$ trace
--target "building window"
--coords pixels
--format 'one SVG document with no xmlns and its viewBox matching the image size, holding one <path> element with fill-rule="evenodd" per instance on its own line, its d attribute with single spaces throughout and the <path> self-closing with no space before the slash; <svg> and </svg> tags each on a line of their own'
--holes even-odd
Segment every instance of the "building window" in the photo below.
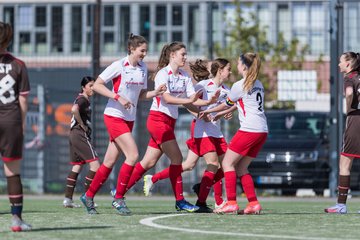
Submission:
<svg viewBox="0 0 360 240">
<path fill-rule="evenodd" d="M 310 43 L 309 43 L 311 54 L 314 55 L 324 54 L 326 45 L 325 40 L 324 32 L 325 24 L 325 13 L 324 15 L 325 10 L 322 4 L 315 3 L 317 4 L 311 4 L 310 7 Z"/>
<path fill-rule="evenodd" d="M 55 7 L 52 7 L 51 12 L 51 20 L 52 18 L 51 25 L 51 51 L 54 52 L 63 52 L 63 8 L 59 6 Z"/>
<path fill-rule="evenodd" d="M 122 51 L 126 51 L 127 53 L 127 45 L 128 35 L 130 31 L 130 7 L 128 6 L 121 6 L 120 9 L 120 32 L 119 30 L 120 38 L 120 50 Z"/>
<path fill-rule="evenodd" d="M 86 21 L 87 27 L 93 26 L 92 25 L 92 16 L 93 16 L 92 12 L 93 8 L 91 4 L 87 5 L 87 12 Z"/>
<path fill-rule="evenodd" d="M 33 22 L 32 7 L 30 6 L 26 6 L 19 6 L 18 9 L 17 25 L 18 25 L 20 29 L 30 29 L 34 26 Z"/>
<path fill-rule="evenodd" d="M 149 6 L 141 6 L 140 9 L 140 35 L 144 37 L 148 40 L 149 40 L 150 32 L 150 10 Z"/>
<path fill-rule="evenodd" d="M 82 7 L 80 6 L 73 6 L 72 9 L 72 15 L 71 34 L 72 32 L 71 39 L 72 39 L 71 44 L 71 51 L 74 52 L 79 52 L 81 51 L 82 39 Z"/>
<path fill-rule="evenodd" d="M 348 3 L 348 6 L 346 10 L 344 15 L 347 19 L 346 18 L 344 22 L 345 24 L 345 30 L 347 34 L 347 38 L 345 39 L 344 44 L 345 51 L 353 51 L 357 52 L 360 50 L 355 50 L 360 48 L 359 38 L 360 34 L 359 33 L 360 29 L 359 20 L 359 7 L 358 3 Z"/>
<path fill-rule="evenodd" d="M 155 37 L 155 52 L 160 52 L 162 49 L 163 45 L 164 45 L 168 42 L 167 37 L 167 32 L 163 31 L 158 31 L 160 32 L 156 32 Z"/>
<path fill-rule="evenodd" d="M 104 9 L 104 26 L 114 26 L 114 7 L 112 6 L 105 6 Z"/>
<path fill-rule="evenodd" d="M 309 17 L 307 9 L 305 3 L 297 3 L 293 5 L 293 26 L 294 38 L 298 39 L 300 43 L 301 46 L 304 46 L 308 44 L 308 30 L 309 32 L 308 23 L 308 17 Z"/>
<path fill-rule="evenodd" d="M 172 11 L 172 25 L 177 26 L 181 26 L 182 24 L 182 6 L 180 5 L 175 5 L 177 6 L 173 6 Z"/>
<path fill-rule="evenodd" d="M 35 8 L 36 15 L 35 18 L 36 19 L 35 22 L 36 27 L 46 27 L 46 7 L 44 6 L 39 6 Z"/>
<path fill-rule="evenodd" d="M 9 23 L 10 23 L 13 29 L 13 32 L 15 32 L 14 17 L 14 8 L 12 7 L 4 7 L 3 20 L 4 22 Z M 13 41 L 11 41 L 11 42 L 7 49 L 11 52 L 13 51 Z"/>
<path fill-rule="evenodd" d="M 114 40 L 114 33 L 112 32 L 105 32 L 104 35 L 104 52 L 109 53 L 114 53 L 116 50 L 116 46 Z"/>
<path fill-rule="evenodd" d="M 278 32 L 283 34 L 285 41 L 290 42 L 291 40 L 292 35 L 291 34 L 291 15 L 287 4 L 280 4 L 282 5 L 278 5 Z"/>
<path fill-rule="evenodd" d="M 190 52 L 192 52 L 199 49 L 200 45 L 200 33 L 199 24 L 198 24 L 200 19 L 199 12 L 199 6 L 197 5 L 190 5 L 188 9 L 188 27 L 187 25 L 188 31 L 188 45 L 187 47 Z"/>
<path fill-rule="evenodd" d="M 166 20 L 167 16 L 166 7 L 165 5 L 157 5 L 156 8 L 156 25 L 159 26 L 165 26 L 166 24 Z"/>
<path fill-rule="evenodd" d="M 25 54 L 31 53 L 32 49 L 31 48 L 31 37 L 30 32 L 20 32 L 19 37 L 19 52 Z"/>
<path fill-rule="evenodd" d="M 47 44 L 46 37 L 47 37 L 45 32 L 41 33 L 36 33 L 35 38 L 35 52 L 41 54 L 46 54 L 47 52 Z"/>
<path fill-rule="evenodd" d="M 172 41 L 177 41 L 182 42 L 183 41 L 182 36 L 182 32 L 172 32 Z"/>
</svg>

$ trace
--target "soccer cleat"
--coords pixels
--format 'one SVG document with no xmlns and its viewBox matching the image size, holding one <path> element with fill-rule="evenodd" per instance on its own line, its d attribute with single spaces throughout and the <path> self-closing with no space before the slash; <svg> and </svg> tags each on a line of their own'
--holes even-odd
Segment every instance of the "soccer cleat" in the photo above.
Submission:
<svg viewBox="0 0 360 240">
<path fill-rule="evenodd" d="M 226 203 L 226 202 L 224 199 L 223 202 L 220 204 L 219 205 L 215 203 L 215 209 L 219 209 L 223 207 Z"/>
<path fill-rule="evenodd" d="M 197 184 L 193 185 L 192 189 L 197 196 L 198 197 L 199 197 L 200 189 L 200 183 L 195 183 Z"/>
<path fill-rule="evenodd" d="M 330 213 L 345 214 L 347 213 L 347 209 L 346 204 L 340 204 L 339 203 L 335 204 L 335 205 L 325 209 L 323 210 L 327 213 Z"/>
<path fill-rule="evenodd" d="M 238 214 L 243 215 L 260 214 L 262 209 L 262 208 L 258 201 L 254 202 L 251 202 L 246 205 L 245 209 L 238 211 Z"/>
<path fill-rule="evenodd" d="M 200 203 L 198 200 L 196 203 L 196 207 L 197 206 L 200 208 L 194 212 L 199 213 L 213 213 L 213 209 L 212 209 L 209 207 L 208 206 L 206 203 Z"/>
<path fill-rule="evenodd" d="M 236 201 L 227 201 L 225 205 L 221 208 L 219 208 L 214 210 L 214 213 L 223 214 L 237 214 L 237 213 L 239 209 L 239 207 Z"/>
<path fill-rule="evenodd" d="M 66 208 L 80 208 L 81 206 L 81 205 L 74 203 L 72 199 L 68 198 L 64 198 L 63 202 L 63 206 Z"/>
<path fill-rule="evenodd" d="M 91 198 L 87 197 L 84 193 L 80 198 L 81 201 L 85 207 L 87 211 L 87 213 L 92 215 L 94 214 L 98 214 L 98 213 L 95 208 L 93 198 Z"/>
<path fill-rule="evenodd" d="M 110 195 L 114 198 L 116 194 L 116 189 L 115 188 L 110 191 Z"/>
<path fill-rule="evenodd" d="M 152 175 L 145 175 L 144 178 L 144 184 L 143 189 L 145 196 L 149 196 L 151 192 L 153 185 L 152 179 Z"/>
<path fill-rule="evenodd" d="M 176 201 L 175 207 L 177 211 L 181 211 L 194 212 L 198 210 L 200 208 L 197 206 L 195 206 L 188 202 L 184 199 L 183 199 L 179 201 Z"/>
<path fill-rule="evenodd" d="M 131 212 L 127 206 L 125 200 L 125 198 L 117 198 L 119 199 L 114 199 L 112 203 L 113 208 L 115 208 L 117 210 L 120 215 L 131 215 Z"/>
<path fill-rule="evenodd" d="M 11 230 L 14 232 L 26 231 L 30 231 L 32 228 L 33 227 L 29 224 L 28 224 L 19 218 L 17 217 L 13 217 L 11 226 Z"/>
</svg>

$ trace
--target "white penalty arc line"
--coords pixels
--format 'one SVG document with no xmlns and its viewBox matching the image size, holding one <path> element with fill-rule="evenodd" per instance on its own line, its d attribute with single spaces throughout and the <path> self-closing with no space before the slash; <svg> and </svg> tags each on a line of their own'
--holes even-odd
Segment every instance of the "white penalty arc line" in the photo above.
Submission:
<svg viewBox="0 0 360 240">
<path fill-rule="evenodd" d="M 244 233 L 236 232 L 238 233 L 230 232 L 212 231 L 196 229 L 183 228 L 167 226 L 154 223 L 155 220 L 166 218 L 192 215 L 190 214 L 173 214 L 169 215 L 165 215 L 154 217 L 145 218 L 140 220 L 139 223 L 143 225 L 160 229 L 172 230 L 176 231 L 192 233 L 198 233 L 216 235 L 240 236 L 249 237 L 265 238 L 270 239 L 268 238 L 281 239 L 285 239 L 308 240 L 331 240 L 340 239 L 338 238 L 331 238 L 325 237 L 327 238 L 317 237 L 307 237 L 279 235 L 260 234 Z"/>
</svg>

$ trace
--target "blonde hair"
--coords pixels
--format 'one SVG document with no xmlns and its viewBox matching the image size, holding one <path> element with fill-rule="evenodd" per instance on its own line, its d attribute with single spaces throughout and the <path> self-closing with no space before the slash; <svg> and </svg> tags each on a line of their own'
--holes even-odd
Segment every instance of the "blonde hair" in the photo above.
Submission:
<svg viewBox="0 0 360 240">
<path fill-rule="evenodd" d="M 243 87 L 246 92 L 251 90 L 252 89 L 254 84 L 257 79 L 261 65 L 261 60 L 258 54 L 248 52 L 250 53 L 241 54 L 240 57 L 241 62 L 245 65 L 247 69 L 247 73 L 245 77 L 245 81 Z"/>
<path fill-rule="evenodd" d="M 12 39 L 13 32 L 12 29 L 11 25 L 7 23 L 1 22 L 0 23 L 0 49 L 5 49 L 9 46 Z"/>
</svg>

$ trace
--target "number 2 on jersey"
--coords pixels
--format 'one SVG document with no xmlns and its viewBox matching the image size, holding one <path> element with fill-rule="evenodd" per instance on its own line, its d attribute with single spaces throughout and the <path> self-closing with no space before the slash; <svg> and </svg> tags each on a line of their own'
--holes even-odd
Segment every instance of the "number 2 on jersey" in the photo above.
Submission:
<svg viewBox="0 0 360 240">
<path fill-rule="evenodd" d="M 258 110 L 262 112 L 263 111 L 262 106 L 263 100 L 262 102 L 262 97 L 260 92 L 258 92 L 256 96 L 256 100 L 259 104 Z"/>
</svg>

